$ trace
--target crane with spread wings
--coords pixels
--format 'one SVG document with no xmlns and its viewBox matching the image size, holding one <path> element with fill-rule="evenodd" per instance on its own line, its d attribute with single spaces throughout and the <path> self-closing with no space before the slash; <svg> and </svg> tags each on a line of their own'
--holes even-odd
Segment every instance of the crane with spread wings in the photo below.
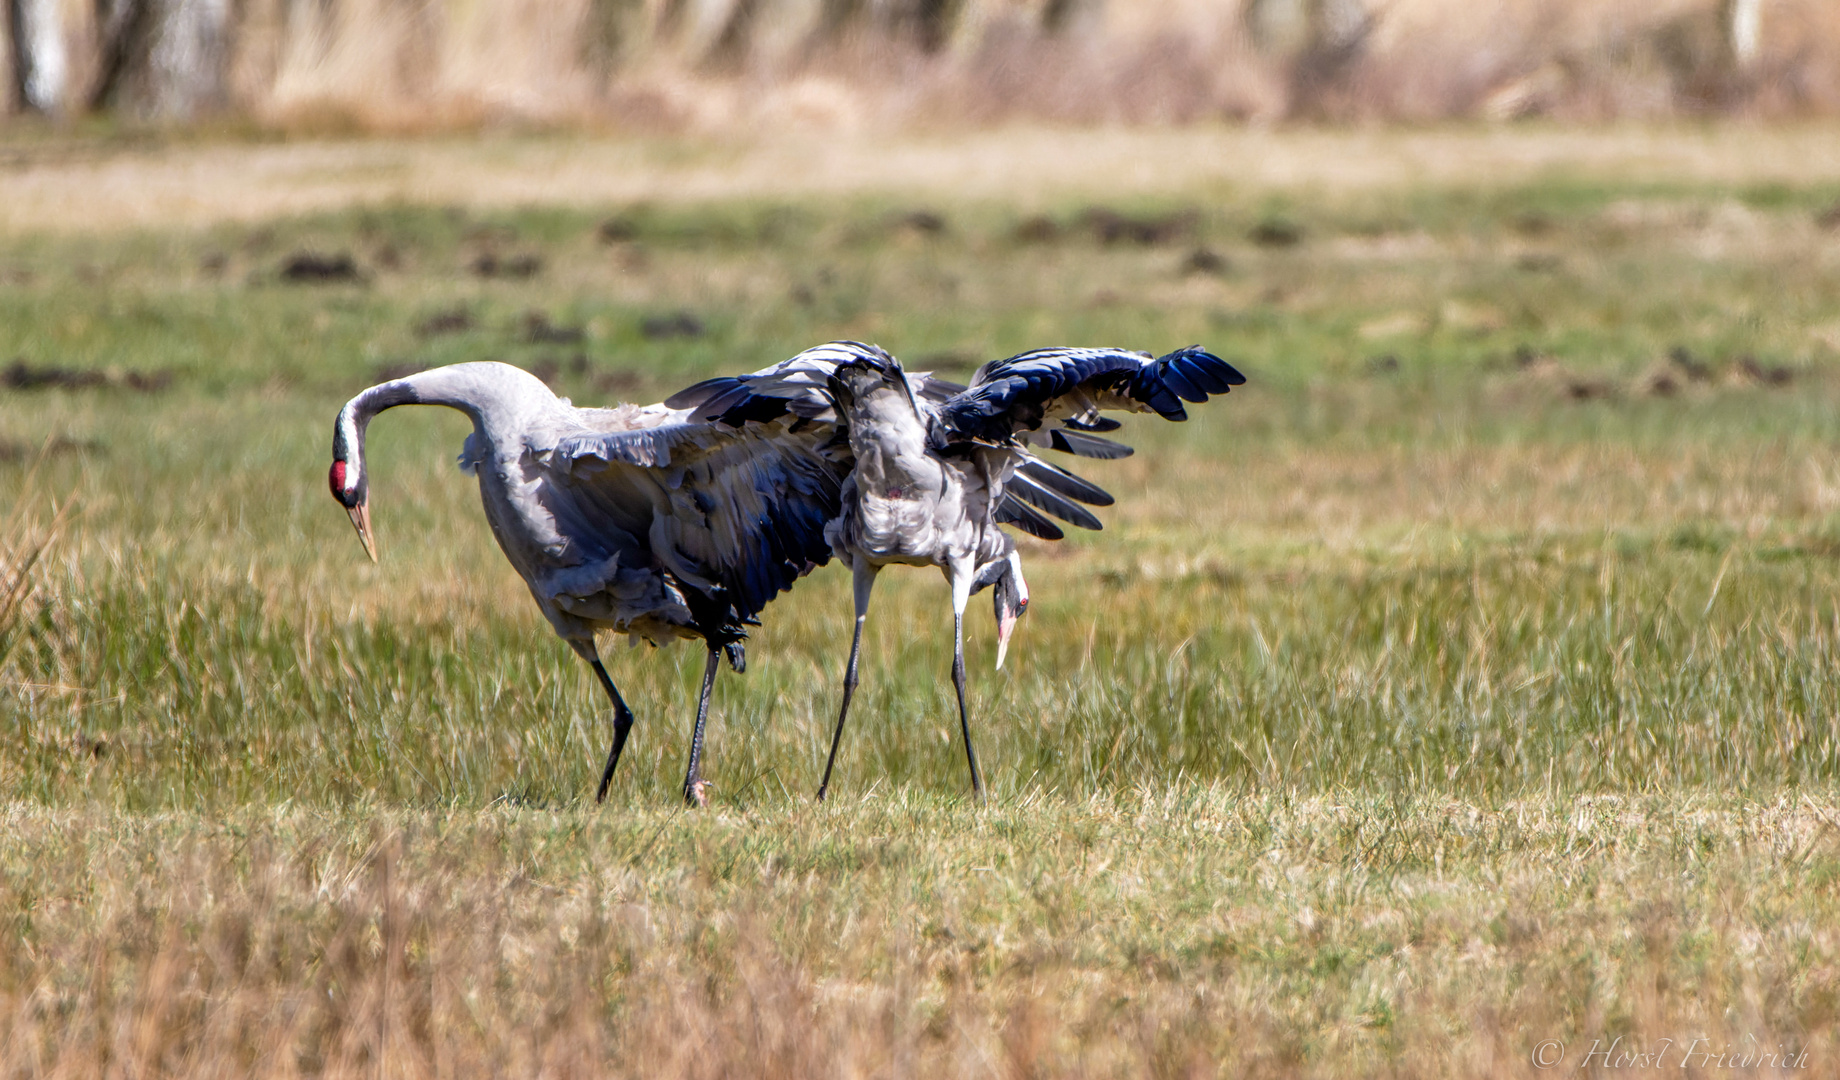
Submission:
<svg viewBox="0 0 1840 1080">
<path fill-rule="evenodd" d="M 1184 402 L 1199 403 L 1245 382 L 1243 374 L 1197 345 L 1158 357 L 1128 350 L 1059 348 L 1035 350 L 982 366 L 966 387 L 922 374 L 909 375 L 893 357 L 876 346 L 846 341 L 821 346 L 753 375 L 706 380 L 665 401 L 694 419 L 741 428 L 754 422 L 790 422 L 787 430 L 817 434 L 828 451 L 847 463 L 837 514 L 824 527 L 824 538 L 853 574 L 855 623 L 837 723 L 818 798 L 827 792 L 859 670 L 861 639 L 874 581 L 884 565 L 938 565 L 950 583 L 954 613 L 954 684 L 972 789 L 982 799 L 984 788 L 971 738 L 965 699 L 963 616 L 970 595 L 991 586 L 998 624 L 998 666 L 1029 595 L 1014 540 L 999 527 L 1008 524 L 1047 540 L 1064 535 L 1047 514 L 1080 527 L 1098 530 L 1101 522 L 1085 507 L 1111 504 L 1106 492 L 1035 455 L 1041 447 L 1093 458 L 1118 458 L 1132 451 L 1099 435 L 1121 427 L 1106 411 L 1153 412 L 1170 421 L 1187 420 Z"/>
</svg>

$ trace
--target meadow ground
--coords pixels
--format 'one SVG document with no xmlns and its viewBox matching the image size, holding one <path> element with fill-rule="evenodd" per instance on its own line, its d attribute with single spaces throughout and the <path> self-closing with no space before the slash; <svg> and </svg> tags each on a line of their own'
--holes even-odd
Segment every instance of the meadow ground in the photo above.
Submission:
<svg viewBox="0 0 1840 1080">
<path fill-rule="evenodd" d="M 1016 132 L 914 177 L 866 167 L 833 183 L 750 184 L 759 152 L 494 137 L 478 144 L 147 147 L 32 136 L 6 148 L 0 218 L 0 503 L 14 552 L 43 541 L 57 502 L 75 506 L 33 572 L 37 592 L 0 625 L 0 1075 L 1518 1075 L 1663 1066 L 1681 1075 L 1840 1074 L 1840 172 L 1819 131 L 1701 131 L 1196 134 L 1187 171 L 1095 170 L 1063 184 L 1034 174 L 1133 148 L 1173 161 L 1182 136 Z M 531 367 L 580 403 L 641 400 L 843 335 L 881 342 L 915 366 L 963 377 L 980 361 L 1047 343 L 1213 346 L 1252 380 L 1181 426 L 1133 419 L 1134 458 L 1076 466 L 1119 497 L 1103 532 L 1023 545 L 1034 599 L 1001 674 L 981 603 L 968 636 L 974 728 L 994 797 L 970 804 L 951 709 L 949 603 L 936 575 L 884 575 L 832 803 L 812 805 L 848 641 L 848 586 L 828 567 L 767 610 L 746 677 L 722 676 L 712 712 L 709 811 L 676 807 L 699 651 L 608 648 L 609 665 L 640 718 L 606 807 L 590 802 L 609 723 L 590 673 L 545 629 L 453 463 L 466 421 L 441 410 L 396 410 L 371 430 L 375 568 L 323 487 L 332 415 L 349 394 L 393 370 L 490 357 Z M 579 156 L 663 162 L 646 182 L 584 198 L 555 178 Z M 174 198 L 149 210 L 72 198 L 88 176 L 131 190 L 138 169 Z M 442 163 L 430 188 L 327 164 L 392 157 Z M 235 169 L 297 154 L 283 195 L 244 198 Z"/>
</svg>

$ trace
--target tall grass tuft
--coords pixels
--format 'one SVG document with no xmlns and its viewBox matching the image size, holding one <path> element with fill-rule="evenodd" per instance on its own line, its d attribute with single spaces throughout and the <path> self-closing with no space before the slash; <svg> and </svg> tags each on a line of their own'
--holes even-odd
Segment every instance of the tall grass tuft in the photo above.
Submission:
<svg viewBox="0 0 1840 1080">
<path fill-rule="evenodd" d="M 19 624 L 39 586 L 38 569 L 42 560 L 59 536 L 75 504 L 69 498 L 61 502 L 42 494 L 37 487 L 40 471 L 54 444 L 48 439 L 36 456 L 22 484 L 14 506 L 0 527 L 0 671 L 4 671 L 6 663 L 19 637 Z M 48 522 L 43 515 L 48 508 L 50 516 Z"/>
</svg>

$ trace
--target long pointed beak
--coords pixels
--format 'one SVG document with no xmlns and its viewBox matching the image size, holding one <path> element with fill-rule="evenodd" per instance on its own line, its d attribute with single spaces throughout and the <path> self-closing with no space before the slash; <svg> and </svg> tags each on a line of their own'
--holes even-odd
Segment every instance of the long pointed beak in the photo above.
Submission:
<svg viewBox="0 0 1840 1080">
<path fill-rule="evenodd" d="M 368 509 L 368 502 L 366 501 L 348 509 L 348 514 L 370 559 L 374 564 L 379 561 L 371 530 Z"/>
<path fill-rule="evenodd" d="M 996 662 L 996 669 L 1001 670 L 1004 663 L 1010 638 L 1021 616 L 1026 612 L 1027 601 L 1026 596 L 1012 606 L 1007 604 L 998 606 L 998 644 Z"/>
<path fill-rule="evenodd" d="M 1005 661 L 1009 639 L 1019 619 L 1026 612 L 1029 601 L 1028 587 L 1022 574 L 1019 555 L 1013 550 L 1010 555 L 1011 571 L 1007 579 L 999 583 L 994 596 L 998 625 L 998 645 L 996 661 L 996 670 L 1001 670 Z"/>
</svg>

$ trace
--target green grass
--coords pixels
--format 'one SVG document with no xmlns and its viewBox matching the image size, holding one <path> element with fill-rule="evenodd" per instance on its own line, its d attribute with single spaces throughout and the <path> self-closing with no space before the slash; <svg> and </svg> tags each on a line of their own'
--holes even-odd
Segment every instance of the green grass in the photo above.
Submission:
<svg viewBox="0 0 1840 1080">
<path fill-rule="evenodd" d="M 53 438 L 40 486 L 78 500 L 0 671 L 0 908 L 20 944 L 0 974 L 0 1071 L 208 1071 L 234 1061 L 309 1073 L 614 1071 L 645 1075 L 961 1073 L 1114 1074 L 1514 1074 L 1542 1039 L 1661 1038 L 1795 1043 L 1835 1067 L 1840 739 L 1840 317 L 1828 187 L 1680 188 L 1529 180 L 1517 186 L 1270 197 L 1215 190 L 1117 210 L 1154 219 L 1193 211 L 1192 231 L 1167 245 L 1104 246 L 1080 225 L 1086 204 L 1054 207 L 1058 238 L 1019 239 L 1026 214 L 1005 204 L 941 205 L 942 233 L 900 227 L 907 205 L 875 200 L 483 213 L 404 205 L 184 233 L 13 236 L 0 251 L 0 361 L 107 373 L 104 387 L 0 391 L 0 502 L 17 498 L 33 451 Z M 1210 345 L 1252 378 L 1182 426 L 1132 419 L 1133 459 L 1076 466 L 1119 497 L 1103 532 L 1024 546 L 1033 600 L 1001 674 L 982 604 L 968 621 L 973 726 L 993 803 L 971 806 L 952 703 L 948 596 L 933 574 L 883 575 L 832 806 L 812 807 L 848 644 L 848 584 L 828 567 L 767 610 L 744 677 L 719 678 L 711 725 L 712 812 L 674 809 L 701 657 L 696 649 L 603 649 L 640 721 L 604 809 L 590 803 L 610 720 L 590 673 L 550 634 L 485 529 L 470 482 L 452 466 L 466 422 L 437 410 L 396 410 L 372 428 L 373 510 L 383 562 L 372 568 L 323 486 L 333 413 L 385 367 L 495 358 L 545 370 L 579 403 L 654 399 L 711 373 L 751 369 L 844 335 L 962 379 L 977 362 L 1041 344 Z M 352 253 L 361 282 L 307 286 L 280 281 L 282 261 L 299 250 Z M 482 252 L 543 259 L 532 279 L 478 278 L 467 267 Z M 702 336 L 647 339 L 643 321 L 686 310 Z M 579 344 L 529 343 L 530 313 L 584 332 Z M 1259 247 L 1253 227 L 1280 218 L 1302 230 L 1296 246 Z M 459 309 L 472 327 L 429 336 L 417 325 Z M 1665 358 L 1680 347 L 1709 368 L 1701 381 Z M 132 390 L 128 374 L 171 373 L 165 390 Z M 1214 273 L 1184 268 L 1200 247 L 1225 258 Z"/>
</svg>

